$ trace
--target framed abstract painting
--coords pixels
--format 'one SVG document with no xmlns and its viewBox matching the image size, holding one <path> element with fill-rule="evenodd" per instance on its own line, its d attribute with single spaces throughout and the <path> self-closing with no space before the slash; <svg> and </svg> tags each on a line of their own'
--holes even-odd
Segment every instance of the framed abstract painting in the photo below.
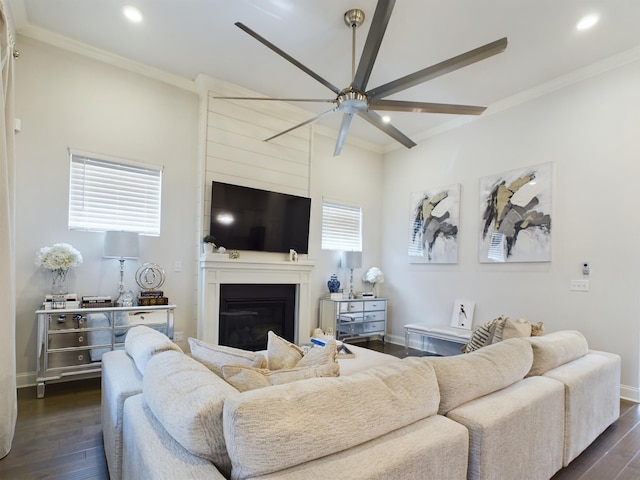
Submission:
<svg viewBox="0 0 640 480">
<path fill-rule="evenodd" d="M 408 255 L 410 263 L 422 263 L 445 264 L 457 263 L 458 249 L 458 236 L 460 209 L 460 184 L 412 193 L 410 197 L 411 204 Z"/>
<path fill-rule="evenodd" d="M 547 163 L 491 176 L 480 178 L 480 208 L 479 259 L 480 263 L 533 262 L 551 262 L 552 163 Z"/>
</svg>

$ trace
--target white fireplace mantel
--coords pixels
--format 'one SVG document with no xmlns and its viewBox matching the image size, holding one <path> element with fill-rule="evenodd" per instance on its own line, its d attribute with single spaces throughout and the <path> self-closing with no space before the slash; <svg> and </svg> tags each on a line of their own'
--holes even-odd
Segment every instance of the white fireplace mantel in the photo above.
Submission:
<svg viewBox="0 0 640 480">
<path fill-rule="evenodd" d="M 297 286 L 296 297 L 295 339 L 297 344 L 309 342 L 312 328 L 312 320 L 310 285 L 310 276 L 315 262 L 303 261 L 296 262 L 256 258 L 242 258 L 232 259 L 218 255 L 204 254 L 200 260 L 200 288 L 197 328 L 197 337 L 202 340 L 217 345 L 219 341 L 219 316 L 220 284 L 293 284 Z"/>
</svg>

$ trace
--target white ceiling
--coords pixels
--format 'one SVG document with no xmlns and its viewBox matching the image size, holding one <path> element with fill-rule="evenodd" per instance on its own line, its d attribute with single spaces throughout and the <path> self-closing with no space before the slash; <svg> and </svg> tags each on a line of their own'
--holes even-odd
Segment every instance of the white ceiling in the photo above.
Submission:
<svg viewBox="0 0 640 480">
<path fill-rule="evenodd" d="M 8 0 L 19 33 L 45 38 L 49 31 L 103 50 L 191 79 L 203 73 L 273 97 L 334 98 L 333 93 L 235 26 L 233 22 L 242 22 L 327 80 L 340 87 L 348 87 L 351 74 L 351 33 L 342 20 L 344 12 L 352 8 L 363 9 L 367 18 L 357 33 L 357 56 L 364 43 L 377 0 Z M 505 52 L 395 95 L 391 99 L 490 106 L 501 100 L 619 53 L 640 47 L 640 0 L 397 0 L 368 85 L 374 87 L 506 36 L 509 43 Z M 410 137 L 419 135 L 456 116 L 418 113 L 392 113 L 392 123 Z M 349 133 L 382 146 L 396 143 L 362 119 L 355 118 Z M 143 12 L 144 22 L 132 25 L 124 19 L 120 8 L 127 4 L 135 5 Z M 579 32 L 574 28 L 578 20 L 587 13 L 598 13 L 601 21 L 589 31 Z M 298 107 L 308 109 L 310 117 L 330 108 L 330 104 L 296 103 Z M 320 122 L 338 130 L 341 115 L 336 113 Z"/>
</svg>

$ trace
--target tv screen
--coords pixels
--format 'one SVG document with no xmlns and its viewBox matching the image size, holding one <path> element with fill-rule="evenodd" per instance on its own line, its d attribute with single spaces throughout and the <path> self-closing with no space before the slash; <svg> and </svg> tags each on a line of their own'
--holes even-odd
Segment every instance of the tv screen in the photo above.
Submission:
<svg viewBox="0 0 640 480">
<path fill-rule="evenodd" d="M 300 253 L 308 253 L 308 245 L 310 210 L 311 199 L 297 196 L 212 181 L 212 192 L 210 234 L 217 238 L 215 244 L 230 249 L 288 253 L 291 248 Z"/>
</svg>

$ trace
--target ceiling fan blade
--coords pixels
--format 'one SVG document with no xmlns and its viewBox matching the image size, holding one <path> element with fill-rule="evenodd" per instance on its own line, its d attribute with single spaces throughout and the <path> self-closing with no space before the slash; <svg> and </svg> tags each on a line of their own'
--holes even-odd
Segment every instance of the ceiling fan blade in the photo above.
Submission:
<svg viewBox="0 0 640 480">
<path fill-rule="evenodd" d="M 378 114 L 371 110 L 361 111 L 360 110 L 359 115 L 370 123 L 378 128 L 387 134 L 406 147 L 409 148 L 416 146 L 416 143 L 390 124 L 384 122 Z"/>
<path fill-rule="evenodd" d="M 479 115 L 485 111 L 487 107 L 464 105 L 420 102 L 385 100 L 381 100 L 369 106 L 369 108 L 375 110 L 407 112 L 425 113 L 448 114 L 467 115 Z"/>
<path fill-rule="evenodd" d="M 393 9 L 396 0 L 378 0 L 378 1 L 367 37 L 354 79 L 351 86 L 359 91 L 364 91 L 368 82 Z"/>
<path fill-rule="evenodd" d="M 334 156 L 339 156 L 343 147 L 351 122 L 353 118 L 353 113 L 344 113 L 340 129 L 336 143 L 334 151 Z"/>
<path fill-rule="evenodd" d="M 507 48 L 507 37 L 503 38 L 454 57 L 383 85 L 366 92 L 368 97 L 371 102 L 385 97 L 438 77 L 487 58 L 502 52 Z"/>
<path fill-rule="evenodd" d="M 283 131 L 264 140 L 265 142 L 269 141 L 303 126 L 311 123 L 316 121 L 325 116 L 336 111 L 338 108 L 337 106 L 316 116 L 303 122 Z"/>
<path fill-rule="evenodd" d="M 236 22 L 235 25 L 275 52 L 276 53 L 294 65 L 331 90 L 336 94 L 340 94 L 341 90 L 320 76 L 298 61 L 248 27 L 240 22 Z"/>
<path fill-rule="evenodd" d="M 223 97 L 215 96 L 211 98 L 217 99 L 232 100 L 251 100 L 274 101 L 299 102 L 309 102 L 332 103 L 336 103 L 336 99 L 313 99 L 291 98 L 281 98 L 259 97 Z"/>
</svg>

